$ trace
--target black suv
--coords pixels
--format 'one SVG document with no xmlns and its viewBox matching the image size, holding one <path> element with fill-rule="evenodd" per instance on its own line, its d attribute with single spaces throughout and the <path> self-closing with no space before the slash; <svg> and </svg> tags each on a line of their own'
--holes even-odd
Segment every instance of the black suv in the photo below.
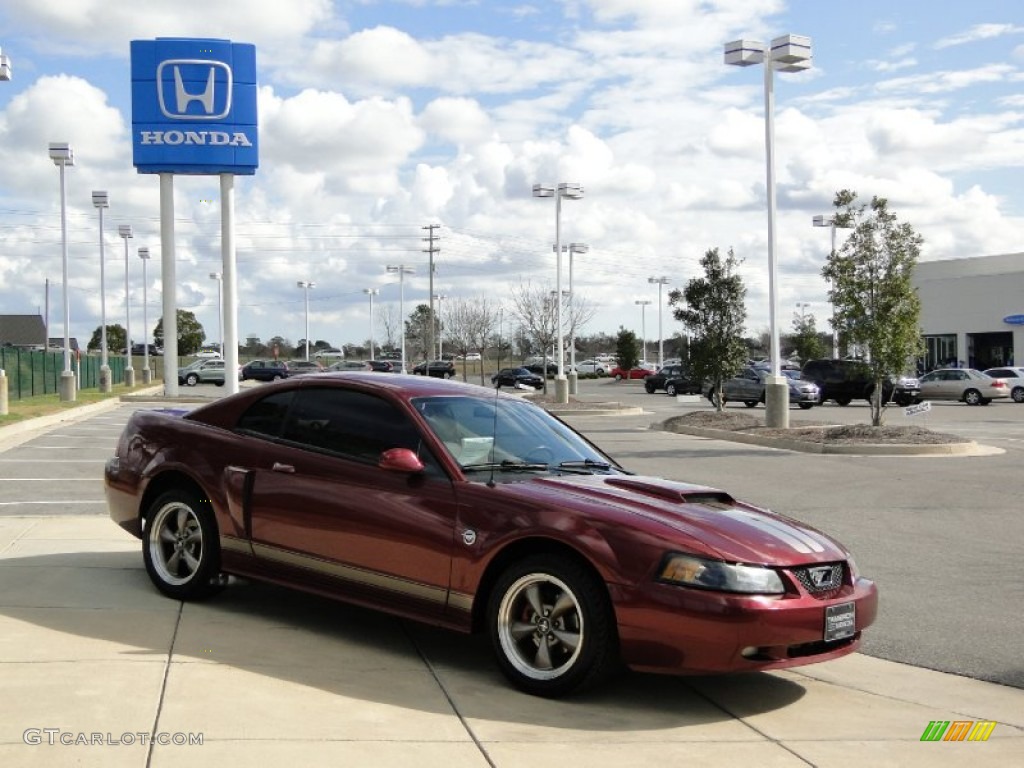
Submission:
<svg viewBox="0 0 1024 768">
<path fill-rule="evenodd" d="M 874 387 L 874 383 L 870 368 L 865 362 L 855 360 L 831 359 L 807 360 L 802 369 L 802 378 L 815 382 L 820 390 L 822 402 L 829 399 L 834 400 L 839 406 L 845 406 L 855 399 L 870 400 Z M 895 381 L 887 377 L 883 383 L 883 402 L 893 401 L 900 406 L 906 406 L 920 400 L 920 389 L 916 382 Z"/>
<path fill-rule="evenodd" d="M 663 389 L 670 397 L 679 394 L 701 394 L 701 383 L 692 379 L 686 367 L 679 365 L 669 365 L 663 367 L 655 373 L 644 379 L 646 393 L 652 394 Z"/>
<path fill-rule="evenodd" d="M 272 381 L 281 379 L 288 378 L 291 372 L 288 366 L 284 361 L 276 360 L 254 360 L 245 365 L 242 369 L 242 380 Z"/>
<path fill-rule="evenodd" d="M 456 374 L 456 369 L 454 363 L 449 360 L 435 360 L 428 362 L 422 362 L 413 367 L 412 373 L 418 375 L 428 375 L 432 377 L 443 378 L 453 378 Z"/>
</svg>

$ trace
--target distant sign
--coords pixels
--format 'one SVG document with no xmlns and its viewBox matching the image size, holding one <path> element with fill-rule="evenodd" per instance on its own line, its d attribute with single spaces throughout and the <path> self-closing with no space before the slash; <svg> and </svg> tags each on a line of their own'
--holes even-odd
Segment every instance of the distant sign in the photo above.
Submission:
<svg viewBox="0 0 1024 768">
<path fill-rule="evenodd" d="M 925 401 L 914 405 L 907 406 L 904 410 L 904 413 L 907 417 L 929 412 L 931 409 L 931 405 L 930 401 Z"/>
<path fill-rule="evenodd" d="M 1013 314 L 1015 315 L 1010 315 L 1003 318 L 1003 322 L 1008 324 L 1015 325 L 1024 325 L 1024 314 Z"/>
<path fill-rule="evenodd" d="M 159 38 L 151 41 L 134 40 L 131 45 L 133 163 L 140 173 L 221 174 L 254 174 L 258 165 L 256 64 L 254 46 L 220 39 L 184 38 Z"/>
</svg>

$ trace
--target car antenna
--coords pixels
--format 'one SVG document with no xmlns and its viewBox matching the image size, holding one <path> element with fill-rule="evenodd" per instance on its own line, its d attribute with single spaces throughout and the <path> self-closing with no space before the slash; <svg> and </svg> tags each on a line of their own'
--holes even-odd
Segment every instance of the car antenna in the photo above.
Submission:
<svg viewBox="0 0 1024 768">
<path fill-rule="evenodd" d="M 495 394 L 494 411 L 492 427 L 492 437 L 490 463 L 490 475 L 486 486 L 490 488 L 495 488 L 494 476 L 495 470 L 495 454 L 498 412 L 499 402 L 499 394 L 500 384 L 496 384 L 495 389 Z"/>
</svg>

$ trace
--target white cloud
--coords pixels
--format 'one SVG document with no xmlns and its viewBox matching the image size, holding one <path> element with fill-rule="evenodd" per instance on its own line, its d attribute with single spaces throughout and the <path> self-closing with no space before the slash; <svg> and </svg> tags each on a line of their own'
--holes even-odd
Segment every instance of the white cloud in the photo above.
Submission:
<svg viewBox="0 0 1024 768">
<path fill-rule="evenodd" d="M 976 25 L 961 33 L 940 39 L 934 45 L 935 49 L 940 49 L 967 44 L 983 40 L 1009 35 L 1024 33 L 1024 26 L 1002 23 L 1004 24 L 988 23 Z"/>
<path fill-rule="evenodd" d="M 879 82 L 876 86 L 879 91 L 887 93 L 919 93 L 928 94 L 941 93 L 964 89 L 980 83 L 1002 82 L 1010 79 L 1018 71 L 1012 65 L 994 64 L 967 70 L 954 70 L 941 71 L 909 77 L 897 78 Z"/>
</svg>

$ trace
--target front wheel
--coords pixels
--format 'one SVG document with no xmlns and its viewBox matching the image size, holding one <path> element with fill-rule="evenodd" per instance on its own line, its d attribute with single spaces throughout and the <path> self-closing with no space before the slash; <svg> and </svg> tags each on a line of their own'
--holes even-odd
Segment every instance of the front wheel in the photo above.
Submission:
<svg viewBox="0 0 1024 768">
<path fill-rule="evenodd" d="M 759 401 L 757 400 L 746 400 L 745 402 L 744 400 L 744 405 L 748 408 L 752 408 L 756 407 L 759 403 Z"/>
<path fill-rule="evenodd" d="M 666 384 L 666 392 L 668 396 L 672 397 L 676 396 L 677 392 L 675 383 L 671 383 Z M 653 392 L 654 390 L 652 386 L 649 391 Z"/>
<path fill-rule="evenodd" d="M 488 629 L 499 668 L 514 686 L 530 694 L 547 697 L 558 697 L 602 681 L 613 672 L 618 662 L 618 640 L 608 596 L 602 584 L 584 565 L 558 555 L 534 555 L 512 565 L 501 575 L 490 597 L 488 608 Z"/>
<path fill-rule="evenodd" d="M 1024 387 L 1018 386 L 1013 389 L 1011 393 L 1012 400 L 1017 403 L 1024 403 Z"/>
<path fill-rule="evenodd" d="M 842 398 L 835 398 L 835 402 L 840 406 L 844 407 L 849 405 L 852 398 L 844 397 Z"/>
<path fill-rule="evenodd" d="M 199 380 L 198 375 L 191 372 L 186 378 L 186 384 L 189 386 L 196 386 Z"/>
<path fill-rule="evenodd" d="M 620 381 L 623 379 L 623 375 L 620 373 L 616 373 L 618 374 L 615 374 L 614 378 L 616 382 Z"/>
<path fill-rule="evenodd" d="M 217 530 L 210 502 L 187 490 L 170 490 L 160 495 L 150 506 L 144 523 L 143 556 L 145 567 L 152 582 L 164 594 L 178 600 L 201 599 L 219 590 L 220 555 Z"/>
<path fill-rule="evenodd" d="M 970 406 L 979 405 L 982 401 L 981 393 L 975 389 L 969 389 L 964 394 L 963 399 L 966 404 Z"/>
<path fill-rule="evenodd" d="M 814 404 L 815 403 L 802 402 L 798 404 L 800 408 L 804 410 L 808 410 L 812 408 Z"/>
</svg>

